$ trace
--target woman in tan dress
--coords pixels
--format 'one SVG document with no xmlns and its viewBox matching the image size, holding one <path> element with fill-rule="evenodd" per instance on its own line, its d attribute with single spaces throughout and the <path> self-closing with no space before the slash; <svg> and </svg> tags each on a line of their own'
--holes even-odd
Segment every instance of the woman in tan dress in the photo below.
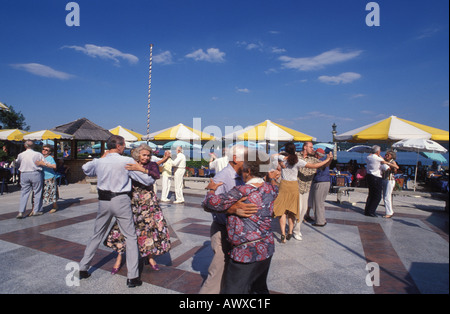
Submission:
<svg viewBox="0 0 450 314">
<path fill-rule="evenodd" d="M 279 217 L 281 232 L 281 243 L 284 243 L 292 237 L 295 219 L 296 220 L 300 219 L 299 204 L 299 188 L 297 179 L 299 169 L 303 167 L 316 169 L 321 167 L 324 165 L 333 157 L 331 151 L 330 153 L 325 161 L 313 164 L 307 162 L 303 160 L 299 160 L 296 154 L 296 148 L 293 142 L 290 142 L 285 145 L 285 151 L 288 156 L 279 155 L 278 158 L 281 168 L 281 177 L 282 179 L 279 188 L 279 194 L 274 203 L 274 217 Z M 285 234 L 286 218 L 288 221 L 288 234 L 287 238 Z"/>
</svg>

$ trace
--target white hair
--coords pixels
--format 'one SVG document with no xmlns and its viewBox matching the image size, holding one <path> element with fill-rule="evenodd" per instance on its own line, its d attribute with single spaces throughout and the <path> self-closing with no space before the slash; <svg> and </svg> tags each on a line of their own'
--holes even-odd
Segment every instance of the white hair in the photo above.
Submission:
<svg viewBox="0 0 450 314">
<path fill-rule="evenodd" d="M 375 154 L 381 151 L 381 147 L 377 145 L 373 145 L 375 146 L 372 146 L 372 153 Z"/>
<path fill-rule="evenodd" d="M 29 148 L 33 148 L 34 146 L 34 142 L 30 140 L 26 140 L 24 144 L 24 145 L 27 149 Z"/>
</svg>

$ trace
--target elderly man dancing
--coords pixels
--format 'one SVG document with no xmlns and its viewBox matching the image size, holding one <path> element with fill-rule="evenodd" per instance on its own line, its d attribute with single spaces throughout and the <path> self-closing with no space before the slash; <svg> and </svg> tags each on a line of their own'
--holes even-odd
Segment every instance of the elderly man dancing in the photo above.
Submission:
<svg viewBox="0 0 450 314">
<path fill-rule="evenodd" d="M 34 205 L 35 207 L 30 215 L 33 216 L 42 215 L 43 211 L 42 203 L 43 181 L 42 168 L 36 164 L 44 160 L 44 156 L 40 153 L 33 151 L 34 143 L 28 140 L 24 143 L 25 151 L 19 154 L 15 164 L 19 165 L 19 170 L 21 174 L 21 195 L 19 209 L 19 213 L 16 218 L 23 219 L 30 193 L 34 191 Z"/>
<path fill-rule="evenodd" d="M 108 227 L 113 217 L 117 220 L 120 229 L 126 240 L 126 257 L 128 276 L 127 283 L 128 287 L 140 286 L 142 282 L 139 277 L 139 256 L 135 226 L 132 215 L 131 204 L 129 194 L 131 191 L 131 179 L 135 180 L 143 184 L 148 185 L 153 183 L 154 179 L 150 176 L 141 172 L 127 170 L 128 165 L 136 162 L 130 157 L 121 156 L 125 148 L 125 142 L 123 137 L 114 135 L 108 139 L 107 144 L 108 152 L 100 159 L 96 159 L 83 165 L 82 170 L 89 176 L 97 176 L 98 181 L 97 185 L 99 197 L 99 206 L 95 223 L 94 233 L 88 243 L 83 257 L 80 263 L 80 268 L 79 279 L 89 278 L 88 269 L 98 247 L 108 231 Z"/>
</svg>

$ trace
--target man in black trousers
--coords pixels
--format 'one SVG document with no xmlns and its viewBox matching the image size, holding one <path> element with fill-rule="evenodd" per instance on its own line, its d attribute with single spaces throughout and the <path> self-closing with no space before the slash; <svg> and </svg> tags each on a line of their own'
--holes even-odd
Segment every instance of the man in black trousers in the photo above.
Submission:
<svg viewBox="0 0 450 314">
<path fill-rule="evenodd" d="M 366 178 L 369 191 L 368 196 L 366 202 L 364 216 L 376 217 L 376 211 L 382 197 L 382 183 L 381 164 L 392 165 L 386 161 L 380 156 L 381 150 L 380 146 L 374 145 L 371 153 L 367 158 L 367 173 Z"/>
</svg>

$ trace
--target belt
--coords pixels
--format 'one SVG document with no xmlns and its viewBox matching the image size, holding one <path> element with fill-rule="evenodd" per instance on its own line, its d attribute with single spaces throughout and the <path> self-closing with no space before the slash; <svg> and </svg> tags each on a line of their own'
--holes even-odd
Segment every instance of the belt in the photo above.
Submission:
<svg viewBox="0 0 450 314">
<path fill-rule="evenodd" d="M 105 201 L 109 201 L 113 198 L 122 195 L 129 195 L 127 196 L 131 197 L 131 192 L 121 192 L 117 193 L 105 190 L 97 189 L 98 193 L 98 199 L 101 200 Z"/>
</svg>

